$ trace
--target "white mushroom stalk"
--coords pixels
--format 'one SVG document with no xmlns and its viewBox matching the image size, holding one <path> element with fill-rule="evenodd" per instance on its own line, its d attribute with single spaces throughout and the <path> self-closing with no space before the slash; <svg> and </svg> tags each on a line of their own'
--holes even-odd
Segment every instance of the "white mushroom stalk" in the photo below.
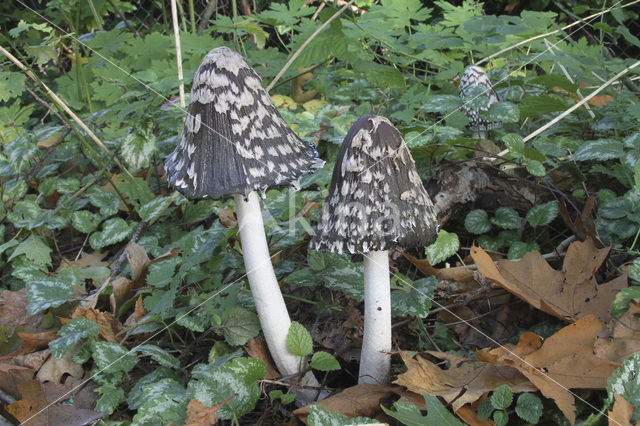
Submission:
<svg viewBox="0 0 640 426">
<path fill-rule="evenodd" d="M 325 163 L 318 158 L 315 147 L 300 140 L 282 119 L 263 86 L 259 76 L 238 53 L 226 47 L 220 47 L 208 52 L 194 76 L 189 108 L 180 142 L 172 154 L 165 161 L 168 182 L 189 199 L 219 199 L 234 195 L 244 260 L 250 286 L 261 325 L 270 351 L 281 374 L 288 376 L 299 374 L 305 366 L 303 360 L 288 351 L 286 339 L 291 322 L 271 262 L 262 219 L 262 211 L 256 191 L 264 192 L 270 187 L 286 185 L 296 186 L 301 176 L 314 172 Z M 305 404 L 311 402 L 318 391 L 297 389 L 298 402 Z M 300 386 L 320 386 L 310 371 L 299 382 Z"/>
<path fill-rule="evenodd" d="M 480 113 L 489 110 L 491 105 L 499 100 L 497 95 L 486 72 L 477 66 L 470 66 L 464 72 L 459 83 L 460 96 L 464 102 L 462 108 L 470 122 L 469 126 L 473 131 L 473 138 L 478 139 L 486 139 L 488 131 L 502 126 L 502 122 L 490 122 L 481 117 Z M 485 104 L 477 108 L 473 104 L 483 103 Z M 476 88 L 480 90 L 473 90 Z"/>
<path fill-rule="evenodd" d="M 399 131 L 384 117 L 365 115 L 355 122 L 345 137 L 337 158 L 328 195 L 311 247 L 317 250 L 364 255 L 364 301 L 365 307 L 363 343 L 360 363 L 359 382 L 385 384 L 389 382 L 391 339 L 391 309 L 388 249 L 425 246 L 435 239 L 437 231 L 437 223 L 433 205 L 416 170 L 414 161 Z"/>
</svg>

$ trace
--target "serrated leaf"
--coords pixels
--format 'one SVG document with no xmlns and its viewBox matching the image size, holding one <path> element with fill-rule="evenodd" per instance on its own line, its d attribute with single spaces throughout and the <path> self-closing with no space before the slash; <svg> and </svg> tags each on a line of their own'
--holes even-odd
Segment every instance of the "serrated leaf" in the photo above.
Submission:
<svg viewBox="0 0 640 426">
<path fill-rule="evenodd" d="M 493 122 L 514 123 L 518 122 L 520 118 L 520 113 L 519 108 L 515 105 L 509 102 L 498 101 L 491 105 L 488 111 L 481 111 L 480 116 L 486 120 Z"/>
<path fill-rule="evenodd" d="M 116 217 L 117 218 L 112 218 L 103 223 L 102 227 L 102 231 L 93 233 L 89 238 L 89 242 L 92 248 L 96 250 L 122 241 L 129 237 L 137 224 L 136 222 L 129 224 L 122 218 Z"/>
<path fill-rule="evenodd" d="M 511 133 L 503 136 L 502 141 L 511 154 L 518 158 L 522 157 L 524 154 L 524 149 L 525 147 L 523 138 L 519 135 Z"/>
<path fill-rule="evenodd" d="M 437 284 L 437 280 L 434 276 L 417 280 L 412 284 L 409 292 L 401 290 L 395 290 L 391 292 L 392 316 L 411 316 L 419 318 L 426 318 L 432 306 L 432 301 Z"/>
<path fill-rule="evenodd" d="M 89 338 L 97 338 L 99 330 L 97 324 L 92 320 L 85 318 L 76 318 L 64 325 L 57 333 L 59 338 L 49 342 L 49 347 L 52 354 L 56 359 L 60 359 L 78 342 L 82 339 Z"/>
<path fill-rule="evenodd" d="M 546 170 L 543 164 L 540 162 L 536 160 L 529 160 L 526 165 L 526 168 L 529 173 L 534 176 L 545 176 L 546 174 Z"/>
<path fill-rule="evenodd" d="M 314 369 L 322 371 L 331 371 L 340 370 L 341 366 L 334 356 L 326 352 L 322 351 L 317 351 L 312 357 L 310 364 L 310 366 Z"/>
<path fill-rule="evenodd" d="M 170 394 L 186 394 L 185 386 L 177 380 L 179 375 L 176 372 L 164 367 L 158 367 L 148 374 L 136 381 L 136 382 L 129 392 L 127 398 L 128 407 L 132 410 L 136 410 L 140 407 L 152 397 L 157 395 Z"/>
<path fill-rule="evenodd" d="M 103 373 L 114 373 L 118 372 L 127 373 L 138 363 L 138 356 L 117 343 L 105 342 L 93 342 L 92 355 L 97 368 Z"/>
<path fill-rule="evenodd" d="M 6 102 L 13 98 L 21 95 L 25 87 L 24 83 L 25 75 L 21 73 L 17 72 L 2 71 L 0 74 L 0 102 Z"/>
<path fill-rule="evenodd" d="M 227 343 L 234 346 L 240 346 L 245 344 L 251 339 L 258 335 L 260 328 L 259 320 L 256 314 L 243 308 L 234 308 L 225 311 L 222 316 L 223 322 L 222 324 L 224 337 Z"/>
<path fill-rule="evenodd" d="M 521 258 L 527 253 L 533 251 L 538 251 L 539 247 L 537 243 L 533 242 L 528 242 L 516 241 L 511 244 L 508 251 L 507 256 L 509 260 L 516 260 Z"/>
<path fill-rule="evenodd" d="M 509 230 L 517 229 L 520 227 L 522 219 L 520 217 L 518 213 L 515 209 L 507 207 L 501 207 L 497 209 L 493 218 L 491 218 L 491 223 L 501 228 Z"/>
<path fill-rule="evenodd" d="M 432 113 L 434 112 L 445 113 L 449 113 L 456 110 L 462 105 L 462 101 L 459 96 L 449 95 L 431 95 L 426 97 L 423 103 L 420 108 L 423 111 Z"/>
<path fill-rule="evenodd" d="M 499 410 L 503 410 L 509 407 L 513 401 L 513 393 L 507 385 L 502 385 L 495 390 L 491 396 L 491 403 L 493 407 Z"/>
<path fill-rule="evenodd" d="M 563 111 L 571 106 L 564 98 L 556 95 L 550 95 L 544 94 L 542 95 L 525 97 L 519 106 L 520 118 L 524 118 L 532 116 L 536 116 L 558 111 Z"/>
<path fill-rule="evenodd" d="M 144 345 L 137 346 L 131 351 L 134 353 L 138 353 L 149 356 L 161 365 L 166 367 L 175 368 L 179 368 L 180 364 L 179 360 L 173 356 L 163 349 L 154 345 L 146 344 Z"/>
<path fill-rule="evenodd" d="M 539 397 L 531 393 L 521 393 L 517 399 L 517 403 L 515 409 L 517 415 L 522 419 L 531 424 L 537 424 L 543 412 L 543 404 Z"/>
<path fill-rule="evenodd" d="M 287 336 L 287 348 L 294 354 L 302 357 L 308 355 L 313 350 L 313 342 L 310 334 L 303 325 L 297 322 L 293 321 L 289 329 Z"/>
<path fill-rule="evenodd" d="M 497 426 L 506 426 L 509 420 L 508 415 L 506 412 L 500 410 L 493 412 L 493 420 L 496 425 Z"/>
<path fill-rule="evenodd" d="M 546 203 L 535 206 L 527 213 L 526 218 L 530 225 L 534 227 L 544 226 L 552 222 L 558 214 L 559 209 L 558 202 L 554 200 Z"/>
<path fill-rule="evenodd" d="M 148 267 L 147 284 L 151 285 L 157 288 L 162 288 L 172 281 L 176 266 L 183 260 L 178 255 L 170 258 L 153 263 Z"/>
<path fill-rule="evenodd" d="M 599 140 L 586 141 L 573 153 L 573 161 L 583 161 L 596 160 L 601 161 L 623 157 L 623 143 L 614 139 L 597 139 Z"/>
<path fill-rule="evenodd" d="M 96 230 L 101 221 L 101 217 L 96 214 L 86 210 L 81 210 L 73 212 L 71 219 L 72 226 L 79 231 L 86 234 L 90 233 Z"/>
<path fill-rule="evenodd" d="M 11 255 L 8 260 L 10 261 L 19 255 L 23 255 L 33 263 L 40 266 L 50 266 L 52 262 L 50 254 L 53 250 L 44 243 L 40 237 L 32 234 L 17 246 Z"/>
<path fill-rule="evenodd" d="M 71 300 L 74 289 L 75 282 L 67 277 L 43 277 L 26 283 L 27 291 L 27 298 L 29 302 L 27 309 L 31 315 L 49 308 L 59 306 Z"/>
<path fill-rule="evenodd" d="M 492 404 L 490 398 L 485 398 L 480 404 L 478 407 L 477 412 L 477 417 L 482 420 L 485 420 L 489 418 L 495 409 Z"/>
<path fill-rule="evenodd" d="M 102 215 L 106 216 L 115 215 L 118 211 L 118 207 L 121 201 L 116 194 L 106 191 L 99 189 L 94 189 L 89 195 L 89 199 L 92 205 L 99 208 Z"/>
<path fill-rule="evenodd" d="M 465 227 L 468 232 L 475 234 L 482 234 L 490 231 L 491 227 L 491 223 L 489 220 L 488 215 L 486 211 L 481 209 L 477 209 L 469 212 L 465 218 Z"/>
<path fill-rule="evenodd" d="M 282 392 L 283 391 L 278 389 L 276 390 L 269 391 L 268 395 L 271 402 L 272 403 L 276 401 L 276 400 L 280 400 L 283 405 L 286 405 L 292 403 L 295 399 L 296 398 L 294 394 L 286 394 Z"/>
<path fill-rule="evenodd" d="M 423 416 L 418 408 L 412 403 L 402 403 L 398 402 L 394 403 L 391 410 L 387 409 L 383 406 L 380 406 L 386 414 L 391 416 L 398 420 L 403 424 L 409 426 L 461 426 L 465 425 L 449 412 L 440 402 L 437 397 L 428 394 L 422 390 L 423 399 L 424 397 L 427 409 L 427 415 Z"/>
<path fill-rule="evenodd" d="M 136 414 L 133 418 L 132 424 L 139 425 L 172 424 L 184 424 L 186 417 L 186 408 L 188 400 L 184 393 L 164 394 L 158 394 L 150 396 L 138 410 Z"/>
<path fill-rule="evenodd" d="M 171 202 L 171 197 L 166 196 L 154 199 L 146 203 L 139 208 L 138 212 L 142 221 L 149 222 L 153 220 L 158 218 L 163 211 L 168 207 Z"/>
<path fill-rule="evenodd" d="M 157 139 L 153 131 L 153 124 L 149 120 L 149 124 L 137 126 L 125 137 L 122 143 L 121 152 L 122 156 L 129 166 L 136 170 L 148 166 L 157 148 Z"/>
<path fill-rule="evenodd" d="M 436 241 L 425 249 L 425 253 L 431 265 L 436 265 L 441 262 L 454 255 L 459 250 L 459 241 L 458 236 L 454 233 L 450 233 L 444 230 L 440 230 L 437 237 Z"/>
<path fill-rule="evenodd" d="M 236 393 L 237 395 L 218 410 L 218 417 L 223 420 L 227 419 L 238 418 L 252 411 L 261 394 L 260 389 L 256 381 L 262 379 L 266 373 L 266 365 L 261 361 L 249 358 L 235 358 L 223 366 L 208 365 L 204 367 L 204 374 L 196 377 L 190 381 L 187 388 L 189 397 L 197 399 L 205 405 L 210 406 L 221 403 Z"/>
<path fill-rule="evenodd" d="M 100 399 L 97 401 L 96 406 L 94 410 L 104 412 L 108 414 L 112 414 L 119 404 L 124 401 L 125 394 L 124 389 L 116 387 L 110 384 L 106 384 L 96 388 L 96 392 L 100 393 L 101 395 Z"/>
<path fill-rule="evenodd" d="M 176 323 L 179 325 L 189 329 L 189 330 L 197 332 L 202 332 L 205 330 L 207 323 L 206 319 L 202 317 L 195 317 L 184 314 L 180 314 L 176 316 Z"/>
<path fill-rule="evenodd" d="M 336 426 L 349 425 L 372 424 L 378 424 L 380 423 L 376 420 L 364 417 L 360 417 L 350 418 L 340 413 L 332 412 L 319 405 L 314 404 L 309 406 L 309 415 L 307 419 L 309 426 Z"/>
</svg>

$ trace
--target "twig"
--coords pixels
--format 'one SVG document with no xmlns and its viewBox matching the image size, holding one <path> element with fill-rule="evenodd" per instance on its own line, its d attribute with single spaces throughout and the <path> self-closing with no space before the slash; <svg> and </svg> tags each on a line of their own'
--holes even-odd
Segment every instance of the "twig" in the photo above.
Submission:
<svg viewBox="0 0 640 426">
<path fill-rule="evenodd" d="M 179 85 L 179 90 L 180 104 L 183 109 L 185 106 L 185 98 L 184 87 L 183 74 L 181 52 L 181 48 L 177 10 L 176 0 L 171 0 L 171 7 L 173 26 L 176 48 L 176 56 L 177 66 Z"/>
<path fill-rule="evenodd" d="M 8 51 L 4 47 L 0 46 L 0 53 L 3 54 L 31 79 L 42 86 L 45 91 L 58 106 L 62 108 L 95 143 L 106 153 L 113 158 L 114 162 L 130 177 L 133 179 L 133 175 L 128 170 L 111 152 L 74 112 L 66 105 L 64 101 L 60 98 L 42 81 L 28 68 L 23 64 Z"/>
<path fill-rule="evenodd" d="M 32 95 L 33 98 L 38 102 L 44 106 L 62 122 L 65 123 L 65 121 L 61 115 L 47 102 L 42 99 L 34 92 L 29 88 L 25 86 L 25 90 Z"/>
<path fill-rule="evenodd" d="M 635 0 L 619 7 L 619 2 L 612 6 L 600 12 L 596 13 L 567 25 L 559 29 L 535 36 L 532 37 L 517 43 L 499 51 L 475 63 L 475 65 L 480 65 L 513 49 L 519 47 L 532 41 L 550 36 L 573 27 L 583 22 L 597 17 L 607 13 L 616 7 L 625 8 L 640 2 L 640 0 Z"/>
<path fill-rule="evenodd" d="M 590 100 L 614 82 L 619 79 L 633 69 L 640 65 L 640 61 L 637 61 L 620 72 L 613 77 L 589 95 L 543 126 L 534 131 L 523 139 L 526 142 L 534 138 L 557 123 Z M 503 156 L 509 152 L 509 149 L 506 149 L 497 154 L 499 157 Z"/>
<path fill-rule="evenodd" d="M 117 6 L 113 1 L 114 0 L 108 0 L 111 5 L 116 13 L 124 23 L 127 27 L 134 35 L 134 36 L 138 36 L 139 35 L 136 30 L 132 27 L 126 18 L 121 12 Z"/>
<path fill-rule="evenodd" d="M 275 84 L 282 76 L 288 69 L 301 53 L 315 37 L 327 27 L 331 22 L 345 11 L 355 0 L 351 0 L 335 13 L 316 30 L 296 51 L 291 57 L 280 71 L 275 77 L 269 84 L 266 89 L 268 93 L 272 89 Z"/>
<path fill-rule="evenodd" d="M 213 14 L 218 8 L 218 0 L 209 0 L 205 9 L 202 14 L 200 22 L 197 29 L 197 34 L 200 34 L 207 28 L 209 20 Z"/>
<path fill-rule="evenodd" d="M 118 258 L 114 263 L 111 269 L 111 273 L 109 279 L 113 278 L 119 273 L 123 263 L 126 259 L 126 254 L 127 256 L 128 251 L 126 247 L 132 243 L 136 243 L 139 239 L 145 226 L 145 222 L 140 222 L 137 226 L 135 231 L 128 244 L 127 244 Z"/>
</svg>

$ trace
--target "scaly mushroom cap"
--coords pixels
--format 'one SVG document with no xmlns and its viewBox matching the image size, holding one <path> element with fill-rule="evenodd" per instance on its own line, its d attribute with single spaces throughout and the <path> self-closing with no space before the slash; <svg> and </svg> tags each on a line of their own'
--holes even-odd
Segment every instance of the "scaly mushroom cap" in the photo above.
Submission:
<svg viewBox="0 0 640 426">
<path fill-rule="evenodd" d="M 471 66 L 466 69 L 461 78 L 459 86 L 460 92 L 460 96 L 464 102 L 462 108 L 470 121 L 469 125 L 473 130 L 480 131 L 486 131 L 497 128 L 502 126 L 502 122 L 490 122 L 480 117 L 480 112 L 488 110 L 492 104 L 499 100 L 497 95 L 486 72 L 476 66 Z M 470 106 L 475 96 L 488 98 L 486 105 L 478 109 Z M 477 92 L 471 93 L 474 86 L 486 88 L 486 90 L 483 94 L 478 96 Z"/>
<path fill-rule="evenodd" d="M 437 222 L 433 205 L 416 170 L 415 163 L 400 133 L 387 118 L 365 114 L 354 123 L 345 137 L 336 162 L 329 191 L 315 235 L 311 242 L 311 248 L 331 252 L 366 253 L 370 251 L 385 250 L 396 247 L 417 247 L 430 244 L 435 239 L 437 232 Z"/>
<path fill-rule="evenodd" d="M 169 184 L 190 199 L 212 198 L 217 199 L 233 194 L 247 195 L 253 190 L 264 191 L 270 187 L 280 185 L 295 185 L 302 176 L 313 172 L 324 164 L 313 145 L 304 142 L 289 128 L 276 109 L 259 76 L 245 61 L 241 55 L 226 47 L 219 47 L 210 51 L 203 60 L 194 76 L 188 112 L 179 144 L 166 159 L 165 166 Z"/>
</svg>

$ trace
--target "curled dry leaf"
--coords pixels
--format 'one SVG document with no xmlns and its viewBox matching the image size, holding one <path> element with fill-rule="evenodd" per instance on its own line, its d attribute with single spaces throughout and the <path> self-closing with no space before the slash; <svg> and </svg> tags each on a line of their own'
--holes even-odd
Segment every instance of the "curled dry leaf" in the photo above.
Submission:
<svg viewBox="0 0 640 426">
<path fill-rule="evenodd" d="M 523 375 L 517 370 L 509 366 L 498 366 L 489 362 L 472 360 L 452 354 L 441 352 L 426 352 L 434 357 L 449 361 L 450 368 L 442 369 L 422 356 L 418 355 L 413 356 L 408 352 L 399 352 L 408 369 L 406 373 L 401 374 L 394 383 L 407 387 L 411 391 L 417 393 L 424 391 L 432 395 L 443 398 L 456 412 L 466 404 L 472 404 L 487 393 L 494 390 L 502 385 L 508 385 L 514 393 L 537 391 L 536 387 Z"/>
<path fill-rule="evenodd" d="M 98 326 L 98 340 L 114 343 L 118 343 L 116 336 L 122 328 L 122 326 L 118 320 L 110 313 L 100 311 L 95 309 L 78 307 L 72 315 L 72 319 L 79 318 L 86 318 L 95 322 Z"/>
<path fill-rule="evenodd" d="M 538 309 L 569 322 L 573 322 L 592 313 L 599 319 L 606 322 L 610 319 L 609 309 L 617 293 L 628 286 L 628 279 L 626 273 L 603 284 L 596 283 L 595 273 L 599 270 L 609 253 L 609 248 L 597 249 L 590 238 L 583 242 L 573 242 L 568 248 L 561 272 L 552 268 L 539 252 L 529 252 L 520 261 L 499 261 L 496 265 L 482 248 L 474 245 L 471 250 L 471 254 L 480 272 L 492 281 Z"/>
<path fill-rule="evenodd" d="M 462 266 L 450 268 L 436 268 L 432 266 L 427 259 L 419 259 L 409 254 L 402 252 L 402 255 L 426 276 L 436 276 L 439 280 L 457 281 L 466 285 L 458 291 L 465 292 L 473 288 L 479 287 L 474 278 L 474 271 Z"/>
<path fill-rule="evenodd" d="M 82 377 L 84 373 L 82 366 L 71 361 L 71 359 L 82 342 L 79 342 L 60 359 L 50 356 L 37 373 L 37 378 L 43 382 L 60 383 L 62 377 L 66 374 L 75 378 Z"/>
<path fill-rule="evenodd" d="M 363 417 L 376 418 L 384 415 L 380 407 L 381 404 L 388 407 L 406 392 L 402 392 L 400 389 L 388 386 L 372 384 L 359 384 L 314 404 L 321 406 L 330 411 L 340 413 L 348 417 Z M 308 424 L 307 419 L 310 412 L 310 405 L 294 410 L 294 415 L 306 424 Z"/>
<path fill-rule="evenodd" d="M 245 347 L 245 349 L 248 355 L 253 358 L 261 360 L 267 367 L 267 373 L 264 378 L 268 380 L 272 380 L 280 378 L 281 376 L 277 370 L 266 346 L 263 340 L 255 339 L 250 339 Z"/>
<path fill-rule="evenodd" d="M 20 393 L 17 387 L 21 384 L 32 379 L 35 373 L 35 369 L 4 363 L 0 363 L 0 390 L 5 393 L 16 399 L 20 399 Z"/>
<path fill-rule="evenodd" d="M 608 412 L 608 418 L 610 426 L 632 426 L 631 419 L 634 413 L 635 409 L 625 398 L 618 394 L 614 392 L 615 399 L 612 410 Z"/>
<path fill-rule="evenodd" d="M 220 405 L 215 404 L 211 407 L 206 406 L 196 399 L 192 399 L 188 404 L 187 409 L 187 419 L 184 426 L 207 426 L 214 425 L 218 420 L 217 415 Z"/>
<path fill-rule="evenodd" d="M 11 359 L 17 356 L 28 354 L 43 349 L 47 348 L 49 342 L 59 337 L 56 334 L 58 330 L 52 330 L 48 331 L 35 333 L 16 332 L 18 336 L 23 343 L 21 347 L 15 351 L 0 357 L 0 361 Z"/>
</svg>

